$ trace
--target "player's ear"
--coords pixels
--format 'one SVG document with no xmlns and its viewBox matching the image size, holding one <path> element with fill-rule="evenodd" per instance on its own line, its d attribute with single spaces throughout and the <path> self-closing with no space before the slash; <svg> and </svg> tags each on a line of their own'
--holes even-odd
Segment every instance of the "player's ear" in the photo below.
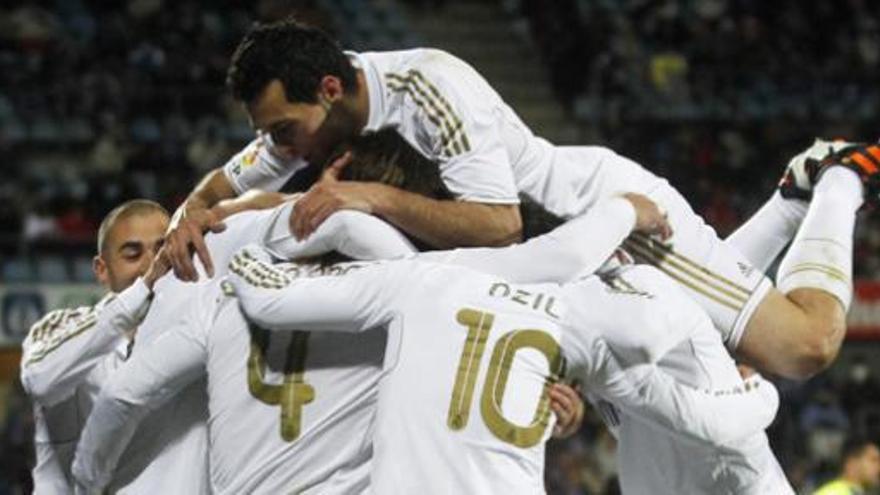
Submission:
<svg viewBox="0 0 880 495">
<path fill-rule="evenodd" d="M 106 263 L 100 255 L 96 255 L 93 259 L 93 271 L 99 283 L 105 286 L 109 286 L 109 277 L 107 265 Z"/>
<path fill-rule="evenodd" d="M 319 101 L 325 101 L 329 103 L 332 103 L 340 99 L 344 96 L 344 90 L 341 79 L 332 75 L 327 75 L 322 78 L 319 86 L 318 95 Z"/>
</svg>

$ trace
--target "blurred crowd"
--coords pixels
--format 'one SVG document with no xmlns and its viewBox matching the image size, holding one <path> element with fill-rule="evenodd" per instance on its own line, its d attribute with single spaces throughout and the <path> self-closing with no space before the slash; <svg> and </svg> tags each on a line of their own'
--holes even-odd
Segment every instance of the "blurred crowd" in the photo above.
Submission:
<svg viewBox="0 0 880 495">
<path fill-rule="evenodd" d="M 205 172 L 222 164 L 235 151 L 254 136 L 241 109 L 226 94 L 224 81 L 228 60 L 239 39 L 255 20 L 272 21 L 292 15 L 340 35 L 343 44 L 361 49 L 390 48 L 418 44 L 395 5 L 363 4 L 356 0 L 276 0 L 211 2 L 206 0 L 103 2 L 91 0 L 26 0 L 13 6 L 0 6 L 0 153 L 4 158 L 4 180 L 0 185 L 0 247 L 6 254 L 46 240 L 68 244 L 92 239 L 101 217 L 122 200 L 138 196 L 155 199 L 170 207 L 175 206 Z M 344 22 L 346 30 L 336 28 Z"/>
<path fill-rule="evenodd" d="M 253 21 L 278 19 L 294 13 L 339 35 L 344 46 L 357 49 L 406 47 L 420 43 L 396 2 L 351 0 L 169 1 L 28 0 L 0 6 L 0 150 L 4 180 L 0 181 L 0 256 L 30 254 L 49 242 L 91 254 L 98 221 L 116 204 L 131 197 L 153 198 L 173 209 L 206 171 L 221 164 L 253 135 L 242 112 L 227 96 L 223 84 L 228 59 L 238 39 Z M 869 0 L 778 1 L 738 0 L 498 0 L 512 21 L 528 27 L 529 37 L 543 55 L 553 91 L 589 144 L 608 145 L 669 179 L 724 236 L 768 198 L 789 157 L 809 145 L 814 135 L 876 139 L 879 106 L 880 12 Z M 798 487 L 812 487 L 830 473 L 844 437 L 850 432 L 880 433 L 880 384 L 865 358 L 857 358 L 805 386 L 783 384 L 783 407 L 771 436 L 781 461 Z M 586 427 L 572 440 L 552 444 L 548 451 L 548 486 L 552 494 L 615 494 L 614 440 L 591 416 Z M 13 399 L 2 433 L 0 494 L 9 480 L 23 476 L 21 463 L 28 446 L 26 402 Z M 856 243 L 856 271 L 860 277 L 880 278 L 880 223 L 865 214 Z M 409 2 L 441 9 L 446 1 Z"/>
</svg>

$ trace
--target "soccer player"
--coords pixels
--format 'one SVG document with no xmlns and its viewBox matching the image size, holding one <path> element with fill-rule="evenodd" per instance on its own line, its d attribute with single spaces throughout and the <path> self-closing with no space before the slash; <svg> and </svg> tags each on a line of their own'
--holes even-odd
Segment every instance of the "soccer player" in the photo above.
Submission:
<svg viewBox="0 0 880 495">
<path fill-rule="evenodd" d="M 36 463 L 33 472 L 35 494 L 73 493 L 70 469 L 76 443 L 94 398 L 102 385 L 128 357 L 134 336 L 152 299 L 152 287 L 163 270 L 161 260 L 153 261 L 163 242 L 169 219 L 167 212 L 158 204 L 148 200 L 133 200 L 118 206 L 105 217 L 99 229 L 94 269 L 97 278 L 110 292 L 94 306 L 54 310 L 32 326 L 23 344 L 21 379 L 25 389 L 34 401 Z M 194 494 L 204 492 L 205 453 L 204 434 L 198 427 L 203 418 L 191 409 L 173 406 L 166 409 L 175 412 L 175 421 L 152 428 L 145 428 L 124 456 L 109 488 L 143 493 L 172 488 Z"/>
<path fill-rule="evenodd" d="M 533 260 L 555 255 L 553 250 L 529 249 L 536 243 L 498 250 L 459 250 L 443 255 L 444 264 L 419 261 L 419 257 L 339 272 L 339 276 L 305 279 L 288 275 L 284 266 L 272 266 L 266 253 L 250 247 L 232 260 L 229 278 L 250 320 L 275 333 L 302 326 L 325 331 L 361 331 L 382 323 L 388 325 L 391 345 L 386 356 L 387 375 L 380 384 L 372 486 L 376 493 L 534 493 L 542 491 L 540 442 L 545 436 L 541 391 L 547 377 L 567 366 L 592 391 L 621 408 L 619 462 L 624 493 L 793 493 L 769 447 L 766 436 L 759 430 L 740 436 L 742 426 L 737 419 L 722 419 L 718 427 L 739 429 L 725 440 L 711 439 L 705 416 L 718 406 L 710 397 L 736 398 L 753 385 L 744 383 L 706 314 L 669 279 L 651 267 L 628 267 L 604 278 L 589 277 L 569 285 L 511 283 L 496 275 L 502 272 L 527 280 L 533 275 L 507 257 L 517 251 L 530 251 Z M 628 385 L 647 382 L 611 379 L 605 366 L 617 367 L 638 374 L 650 369 L 693 387 L 715 391 L 697 402 L 672 397 L 680 392 L 655 389 L 629 390 Z M 754 412 L 729 403 L 724 412 L 751 422 Z M 492 276 L 470 268 L 497 272 Z"/>
<path fill-rule="evenodd" d="M 268 492 L 359 493 L 366 487 L 370 454 L 370 430 L 385 344 L 385 332 L 375 331 L 356 336 L 314 335 L 299 331 L 275 337 L 244 322 L 235 302 L 223 296 L 210 280 L 193 286 L 165 277 L 156 289 L 157 298 L 177 303 L 173 312 L 162 311 L 163 300 L 156 300 L 148 316 L 159 326 L 176 328 L 175 336 L 165 335 L 138 349 L 134 356 L 102 390 L 102 397 L 112 397 L 121 408 L 110 411 L 97 405 L 86 428 L 73 471 L 84 489 L 99 490 L 113 474 L 115 463 L 139 419 L 184 387 L 198 382 L 207 374 L 210 418 L 209 423 L 212 489 L 220 493 L 242 493 L 259 489 Z M 225 232 L 205 238 L 214 259 L 226 263 L 233 245 L 257 239 L 280 256 L 295 257 L 317 254 L 320 247 L 372 257 L 395 257 L 415 250 L 392 228 L 377 218 L 357 212 L 341 212 L 329 218 L 308 241 L 298 242 L 290 234 L 291 203 L 269 210 L 243 213 L 227 219 Z M 635 227 L 654 234 L 663 219 L 656 207 L 642 198 L 617 199 L 532 244 L 542 252 L 557 253 L 561 266 L 554 277 L 568 277 L 579 267 L 600 263 L 609 255 L 578 248 L 585 235 L 609 215 L 621 218 L 626 234 Z M 350 217 L 347 232 L 358 235 L 354 238 L 330 233 L 330 241 L 320 239 L 340 215 Z M 303 276 L 325 272 L 321 267 L 297 266 L 291 269 Z M 351 229 L 356 222 L 377 224 Z M 329 267 L 331 273 L 344 268 Z"/>
<path fill-rule="evenodd" d="M 842 453 L 842 463 L 840 470 L 839 477 L 821 486 L 813 495 L 863 495 L 867 489 L 880 485 L 880 450 L 876 442 L 863 437 L 852 437 L 845 443 Z"/>
<path fill-rule="evenodd" d="M 194 248 L 211 273 L 211 265 L 201 237 L 203 231 L 219 224 L 207 208 L 218 201 L 252 188 L 275 189 L 308 164 L 320 164 L 337 144 L 366 131 L 393 127 L 422 154 L 436 162 L 455 200 L 432 200 L 376 183 L 318 182 L 297 205 L 296 236 L 306 237 L 332 212 L 343 208 L 364 210 L 379 215 L 407 233 L 435 247 L 507 244 L 518 239 L 521 223 L 516 207 L 518 191 L 526 194 L 553 213 L 569 219 L 611 194 L 625 190 L 646 194 L 668 211 L 676 235 L 668 246 L 637 238 L 628 246 L 641 259 L 655 264 L 677 279 L 706 308 L 730 349 L 757 368 L 791 377 L 804 378 L 826 367 L 837 354 L 845 329 L 845 313 L 851 299 L 852 229 L 864 193 L 873 203 L 877 198 L 878 147 L 859 147 L 833 157 L 849 167 L 831 167 L 817 186 L 818 175 L 792 171 L 807 178 L 797 185 L 813 198 L 809 204 L 777 194 L 758 218 L 729 242 L 722 242 L 668 183 L 608 149 L 597 147 L 557 147 L 532 134 L 480 75 L 464 62 L 442 51 L 425 49 L 394 52 L 343 53 L 333 41 L 319 31 L 290 21 L 255 27 L 245 36 L 234 56 L 227 80 L 234 96 L 245 104 L 259 137 L 222 168 L 207 175 L 178 212 L 167 242 L 176 273 L 188 281 L 196 278 L 189 251 Z M 778 289 L 736 248 L 754 246 L 775 250 L 769 239 L 791 238 L 791 224 L 801 225 L 778 277 Z"/>
</svg>

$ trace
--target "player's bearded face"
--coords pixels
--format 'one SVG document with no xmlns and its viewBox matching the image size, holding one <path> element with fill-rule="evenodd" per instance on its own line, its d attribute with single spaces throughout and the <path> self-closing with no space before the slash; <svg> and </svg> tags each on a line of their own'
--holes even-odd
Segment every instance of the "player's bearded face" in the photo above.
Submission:
<svg viewBox="0 0 880 495">
<path fill-rule="evenodd" d="M 146 273 L 155 255 L 162 246 L 169 221 L 167 216 L 157 212 L 143 214 L 134 214 L 118 221 L 109 232 L 104 252 L 95 258 L 94 269 L 96 276 L 100 282 L 114 292 L 120 292 L 133 284 L 136 279 Z"/>
<path fill-rule="evenodd" d="M 283 158 L 302 158 L 311 163 L 323 163 L 334 148 L 357 133 L 357 120 L 353 113 L 343 101 L 332 103 L 321 95 L 316 103 L 298 103 L 288 101 L 282 85 L 279 81 L 272 81 L 254 102 L 248 105 L 247 109 L 254 125 L 261 133 L 268 135 L 272 142 L 275 153 Z"/>
</svg>

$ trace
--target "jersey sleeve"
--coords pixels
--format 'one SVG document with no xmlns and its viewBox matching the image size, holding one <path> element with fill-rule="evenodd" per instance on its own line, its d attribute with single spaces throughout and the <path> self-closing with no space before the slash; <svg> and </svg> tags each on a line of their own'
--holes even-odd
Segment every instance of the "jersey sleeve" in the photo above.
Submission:
<svg viewBox="0 0 880 495">
<path fill-rule="evenodd" d="M 518 204 L 519 200 L 511 165 L 493 103 L 486 96 L 487 92 L 498 98 L 488 85 L 473 69 L 454 57 L 441 51 L 431 50 L 419 67 L 385 74 L 387 86 L 392 95 L 403 99 L 403 131 L 413 135 L 423 153 L 439 164 L 442 179 L 451 192 L 460 200 L 485 203 Z"/>
<path fill-rule="evenodd" d="M 189 329 L 189 325 L 198 325 L 189 318 L 183 318 L 167 331 L 143 348 L 137 350 L 129 360 L 112 374 L 98 396 L 80 437 L 72 467 L 72 471 L 78 486 L 88 493 L 97 493 L 110 482 L 119 459 L 143 419 L 148 413 L 164 404 L 190 383 L 204 375 L 207 358 L 206 344 Z"/>
<path fill-rule="evenodd" d="M 458 265 L 502 277 L 509 281 L 519 283 L 532 283 L 549 282 L 564 283 L 594 272 L 613 254 L 615 250 L 632 231 L 636 218 L 635 210 L 629 201 L 620 196 L 604 201 L 581 216 L 569 221 L 546 234 L 534 238 L 522 244 L 501 248 L 468 248 L 419 254 L 418 259 L 433 262 Z"/>
<path fill-rule="evenodd" d="M 254 139 L 243 149 L 229 160 L 223 167 L 224 174 L 235 191 L 240 194 L 252 189 L 260 189 L 268 191 L 277 191 L 297 172 L 307 166 L 306 161 L 299 159 L 285 159 L 277 155 L 273 150 L 273 146 L 269 138 L 261 135 Z"/>
<path fill-rule="evenodd" d="M 151 300 L 150 292 L 140 277 L 128 288 L 118 294 L 109 295 L 95 306 L 53 311 L 32 326 L 24 342 L 21 369 L 21 378 L 23 386 L 34 399 L 44 406 L 51 406 L 67 398 L 110 353 L 127 338 L 125 334 L 134 330 L 143 318 Z"/>
<path fill-rule="evenodd" d="M 282 259 L 293 259 L 317 256 L 332 251 L 336 251 L 353 259 L 363 260 L 391 259 L 411 254 L 417 251 L 411 242 L 395 228 L 377 217 L 359 211 L 343 210 L 333 213 L 307 239 L 297 240 L 290 231 L 290 220 L 293 213 L 293 203 L 288 203 L 275 218 L 263 245 L 275 256 Z"/>
<path fill-rule="evenodd" d="M 405 290 L 410 262 L 392 263 L 378 263 L 367 265 L 348 265 L 339 273 L 311 278 L 297 277 L 272 264 L 267 252 L 256 246 L 247 246 L 230 261 L 228 281 L 232 286 L 243 310 L 250 320 L 269 330 L 285 330 L 308 327 L 310 331 L 327 331 L 360 332 L 391 321 L 400 302 L 396 298 Z"/>
<path fill-rule="evenodd" d="M 577 347 L 572 356 L 572 362 L 589 390 L 618 407 L 636 420 L 644 422 L 666 434 L 674 435 L 684 440 L 719 447 L 764 430 L 772 423 L 778 409 L 779 397 L 775 387 L 759 377 L 746 381 L 741 389 L 722 393 L 708 390 L 699 390 L 680 383 L 652 363 L 623 367 L 601 339 L 583 339 L 577 337 L 569 341 L 563 347 Z"/>
</svg>

